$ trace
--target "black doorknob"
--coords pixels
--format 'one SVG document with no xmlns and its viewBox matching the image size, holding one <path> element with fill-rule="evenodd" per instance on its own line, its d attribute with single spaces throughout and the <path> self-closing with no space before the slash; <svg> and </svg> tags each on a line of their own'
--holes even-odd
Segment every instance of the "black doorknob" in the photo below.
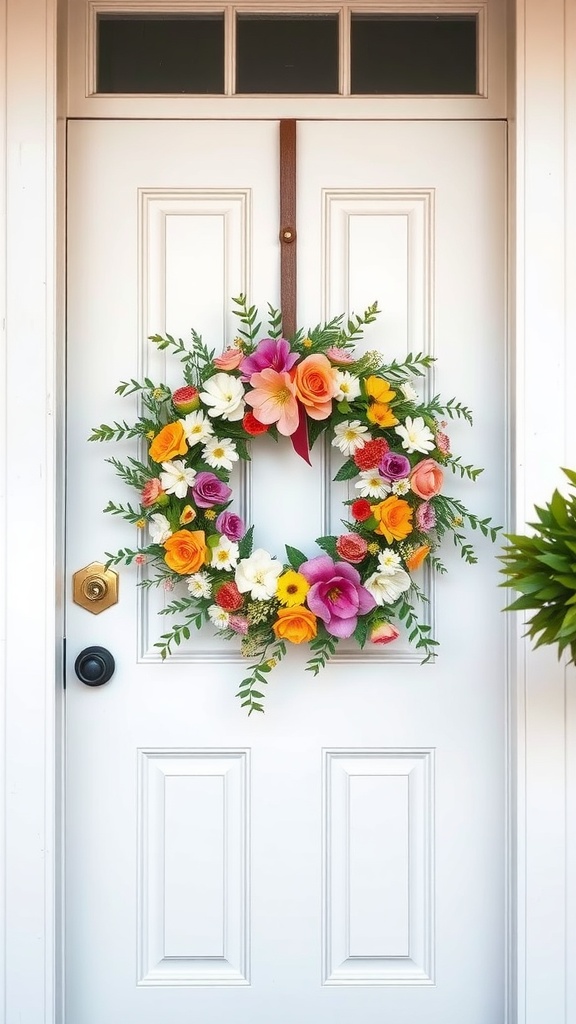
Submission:
<svg viewBox="0 0 576 1024">
<path fill-rule="evenodd" d="M 97 646 L 93 646 L 85 649 L 79 654 L 75 662 L 75 671 L 79 680 L 89 686 L 97 686 L 107 683 L 113 675 L 115 668 L 115 662 L 113 656 L 107 649 Z"/>
</svg>

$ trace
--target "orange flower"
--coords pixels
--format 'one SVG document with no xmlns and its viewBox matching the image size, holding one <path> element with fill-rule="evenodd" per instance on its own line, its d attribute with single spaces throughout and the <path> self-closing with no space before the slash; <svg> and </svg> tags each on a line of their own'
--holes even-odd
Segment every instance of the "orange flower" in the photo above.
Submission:
<svg viewBox="0 0 576 1024">
<path fill-rule="evenodd" d="M 178 421 L 164 426 L 153 440 L 149 450 L 150 458 L 159 463 L 172 460 L 178 455 L 183 455 L 187 453 L 188 448 L 182 424 Z"/>
<path fill-rule="evenodd" d="M 308 642 L 317 635 L 316 615 L 304 606 L 293 606 L 295 607 L 279 608 L 278 613 L 278 618 L 273 624 L 273 630 L 277 638 L 286 640 L 292 643 L 299 644 L 303 642 Z"/>
<path fill-rule="evenodd" d="M 395 495 L 391 495 L 383 501 L 371 507 L 372 512 L 379 523 L 374 532 L 384 535 L 389 544 L 406 538 L 414 530 L 411 522 L 413 511 L 407 502 Z"/>
<path fill-rule="evenodd" d="M 378 424 L 382 428 L 394 426 L 399 422 L 388 405 L 396 396 L 396 392 L 392 390 L 388 381 L 376 375 L 372 375 L 365 380 L 365 389 L 370 402 L 367 412 L 367 417 L 370 422 Z"/>
<path fill-rule="evenodd" d="M 326 356 L 322 354 L 313 354 L 303 359 L 296 367 L 294 377 L 294 383 L 297 397 L 305 407 L 307 413 L 310 418 L 318 420 L 326 419 L 330 416 L 332 408 L 332 402 L 337 390 L 336 376 L 337 372 L 331 365 Z"/>
<path fill-rule="evenodd" d="M 406 567 L 412 572 L 418 569 L 423 563 L 431 550 L 430 545 L 422 545 L 414 550 L 405 560 Z"/>
<path fill-rule="evenodd" d="M 171 535 L 164 543 L 166 564 L 175 572 L 182 575 L 187 575 L 195 573 L 208 561 L 209 554 L 205 541 L 205 531 L 198 531 L 180 530 Z"/>
</svg>

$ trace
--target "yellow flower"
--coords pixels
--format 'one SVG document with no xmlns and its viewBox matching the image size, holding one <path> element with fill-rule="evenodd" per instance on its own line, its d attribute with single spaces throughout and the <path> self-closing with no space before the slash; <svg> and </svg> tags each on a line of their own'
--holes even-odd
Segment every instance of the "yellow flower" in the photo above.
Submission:
<svg viewBox="0 0 576 1024">
<path fill-rule="evenodd" d="M 145 435 L 148 440 L 153 440 L 155 436 L 155 434 L 154 430 L 149 430 Z"/>
<path fill-rule="evenodd" d="M 277 659 L 273 658 L 269 658 L 266 663 L 270 669 L 273 669 L 277 664 Z"/>
<path fill-rule="evenodd" d="M 376 542 L 372 542 L 368 544 L 368 552 L 373 555 L 375 555 L 379 553 L 380 549 L 380 545 Z"/>
<path fill-rule="evenodd" d="M 146 519 L 142 518 L 138 520 L 137 520 L 135 526 L 136 524 L 137 528 L 142 529 L 146 526 Z"/>
<path fill-rule="evenodd" d="M 392 390 L 388 381 L 383 378 L 372 375 L 365 380 L 365 387 L 367 395 L 377 403 L 386 404 L 393 400 L 396 396 L 396 392 Z"/>
<path fill-rule="evenodd" d="M 213 510 L 209 509 L 204 512 L 205 518 L 209 520 L 214 520 L 216 517 L 216 512 Z"/>
<path fill-rule="evenodd" d="M 198 516 L 195 510 L 192 506 L 188 504 L 184 508 L 181 514 L 179 521 L 181 525 L 185 525 L 193 521 Z"/>
<path fill-rule="evenodd" d="M 307 337 L 306 338 L 302 340 L 302 346 L 306 348 L 310 348 L 313 344 L 311 339 Z"/>
<path fill-rule="evenodd" d="M 277 582 L 276 596 L 281 603 L 289 607 L 291 607 L 302 604 L 310 588 L 310 585 L 303 575 L 293 570 L 289 570 L 280 576 Z"/>
</svg>

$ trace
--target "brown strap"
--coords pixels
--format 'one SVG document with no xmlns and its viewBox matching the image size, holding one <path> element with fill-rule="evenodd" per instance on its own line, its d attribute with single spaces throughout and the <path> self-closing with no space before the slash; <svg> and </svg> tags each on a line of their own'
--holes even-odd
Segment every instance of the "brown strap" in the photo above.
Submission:
<svg viewBox="0 0 576 1024">
<path fill-rule="evenodd" d="M 281 303 L 283 336 L 290 337 L 296 332 L 297 300 L 296 267 L 297 262 L 296 239 L 296 120 L 280 120 L 280 242 L 281 264 Z"/>
</svg>

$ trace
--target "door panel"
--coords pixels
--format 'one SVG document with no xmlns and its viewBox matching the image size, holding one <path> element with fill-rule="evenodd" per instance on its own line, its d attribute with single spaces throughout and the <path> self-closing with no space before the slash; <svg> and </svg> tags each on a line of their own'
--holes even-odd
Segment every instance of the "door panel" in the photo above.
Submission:
<svg viewBox="0 0 576 1024">
<path fill-rule="evenodd" d="M 296 1017 L 319 1024 L 347 1024 L 353 1020 L 460 1024 L 464 1004 L 467 1024 L 499 1024 L 503 1015 L 503 815 L 504 673 L 501 606 L 493 551 L 479 539 L 480 564 L 469 569 L 447 550 L 449 575 L 427 583 L 431 621 L 442 648 L 436 664 L 422 667 L 406 641 L 384 655 L 346 647 L 317 680 L 305 671 L 305 654 L 295 648 L 272 675 L 264 717 L 246 719 L 234 697 L 242 669 L 237 649 L 204 631 L 164 664 L 153 646 L 164 625 L 156 614 L 167 595 L 136 587 L 136 569 L 122 570 L 119 603 L 97 618 L 70 604 L 68 630 L 71 665 L 81 648 L 98 642 L 116 656 L 116 674 L 104 688 L 84 687 L 70 671 L 67 692 L 67 936 L 68 1018 L 76 1024 L 185 1022 L 292 1023 Z M 225 347 L 237 332 L 229 299 L 243 290 L 263 309 L 279 300 L 277 122 L 71 122 L 69 149 L 68 332 L 69 336 L 68 507 L 70 572 L 131 541 L 128 525 L 100 513 L 108 500 L 126 500 L 126 491 L 104 458 L 133 454 L 131 443 L 105 447 L 85 442 L 93 424 L 131 416 L 136 406 L 113 395 L 117 382 L 146 374 L 177 386 L 177 366 L 145 343 L 149 334 L 168 332 L 185 338 L 193 325 L 211 348 Z M 378 300 L 384 313 L 366 333 L 363 348 L 383 347 L 390 359 L 420 349 L 439 356 L 433 387 L 447 397 L 457 394 L 476 411 L 474 432 L 459 423 L 449 426 L 454 447 L 487 470 L 474 489 L 454 478 L 450 488 L 483 515 L 502 516 L 504 485 L 504 126 L 500 123 L 301 123 L 298 127 L 299 322 L 304 326 Z M 285 445 L 259 439 L 256 458 L 235 482 L 236 509 L 256 524 L 256 542 L 281 556 L 286 541 L 313 555 L 313 538 L 338 528 L 344 490 L 330 483 L 335 467 L 328 452 L 317 451 L 310 469 Z"/>
</svg>

